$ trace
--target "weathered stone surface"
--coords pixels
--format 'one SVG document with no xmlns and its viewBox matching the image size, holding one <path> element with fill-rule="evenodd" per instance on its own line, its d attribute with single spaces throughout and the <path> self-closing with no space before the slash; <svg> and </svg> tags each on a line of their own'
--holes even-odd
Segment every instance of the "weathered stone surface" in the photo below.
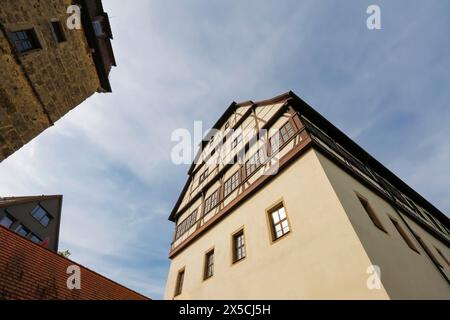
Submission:
<svg viewBox="0 0 450 320">
<path fill-rule="evenodd" d="M 72 4 L 71 0 L 3 0 L 0 9 L 0 22 L 6 32 L 34 28 L 38 36 L 42 49 L 23 54 L 14 54 L 6 34 L 0 30 L 0 161 L 12 154 L 90 96 L 96 92 L 100 86 L 94 63 L 83 30 L 70 30 L 66 29 L 67 7 Z M 63 27 L 67 41 L 62 43 L 56 43 L 51 26 L 52 19 L 58 19 Z"/>
</svg>

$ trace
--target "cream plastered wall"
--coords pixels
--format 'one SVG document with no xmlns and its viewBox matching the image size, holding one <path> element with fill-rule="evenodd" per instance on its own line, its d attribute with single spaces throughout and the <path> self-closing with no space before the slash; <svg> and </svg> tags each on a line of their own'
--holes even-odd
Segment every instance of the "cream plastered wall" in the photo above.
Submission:
<svg viewBox="0 0 450 320">
<path fill-rule="evenodd" d="M 173 299 L 178 271 L 185 267 L 183 291 L 176 299 L 390 299 L 383 287 L 379 290 L 368 290 L 367 285 L 367 267 L 372 264 L 363 247 L 335 193 L 319 161 L 315 151 L 311 149 L 263 188 L 211 229 L 174 258 L 171 264 L 165 291 L 165 299 Z M 292 232 L 276 242 L 272 244 L 266 209 L 282 200 L 288 213 Z M 247 257 L 236 264 L 232 264 L 231 235 L 240 228 L 244 228 Z M 203 278 L 205 253 L 211 249 L 215 249 L 214 276 L 204 282 Z"/>
<path fill-rule="evenodd" d="M 318 153 L 320 161 L 331 183 L 370 259 L 373 263 L 381 268 L 381 280 L 389 296 L 393 299 L 450 299 L 450 286 L 405 225 L 399 215 L 389 203 L 342 170 L 322 154 Z M 431 246 L 434 245 L 449 257 L 449 248 L 443 243 L 406 217 L 407 222 L 414 231 Z M 366 213 L 357 197 L 357 193 L 366 198 L 385 229 L 386 233 L 377 228 Z M 420 253 L 413 251 L 405 242 L 391 221 L 390 217 L 396 219 Z M 441 260 L 447 274 L 449 267 Z"/>
</svg>

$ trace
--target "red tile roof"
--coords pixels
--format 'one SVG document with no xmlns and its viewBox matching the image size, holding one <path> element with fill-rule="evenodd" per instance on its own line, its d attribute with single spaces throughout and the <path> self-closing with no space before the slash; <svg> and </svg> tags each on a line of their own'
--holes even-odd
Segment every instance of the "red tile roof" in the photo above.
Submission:
<svg viewBox="0 0 450 320">
<path fill-rule="evenodd" d="M 10 230 L 0 226 L 0 300 L 10 299 L 17 300 L 49 300 L 53 299 L 66 300 L 147 300 L 148 298 L 98 274 L 31 241 L 18 235 Z M 72 265 L 80 266 L 81 273 L 81 290 L 69 290 L 66 285 L 68 277 L 67 268 Z"/>
</svg>

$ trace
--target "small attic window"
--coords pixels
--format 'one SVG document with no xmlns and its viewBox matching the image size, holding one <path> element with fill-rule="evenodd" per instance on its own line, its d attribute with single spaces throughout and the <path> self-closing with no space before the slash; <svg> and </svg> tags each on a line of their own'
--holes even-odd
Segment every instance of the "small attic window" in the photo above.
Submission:
<svg viewBox="0 0 450 320">
<path fill-rule="evenodd" d="M 96 36 L 99 36 L 97 37 L 104 35 L 103 27 L 102 24 L 101 20 L 95 20 L 94 22 L 93 20 L 93 25 Z"/>
</svg>

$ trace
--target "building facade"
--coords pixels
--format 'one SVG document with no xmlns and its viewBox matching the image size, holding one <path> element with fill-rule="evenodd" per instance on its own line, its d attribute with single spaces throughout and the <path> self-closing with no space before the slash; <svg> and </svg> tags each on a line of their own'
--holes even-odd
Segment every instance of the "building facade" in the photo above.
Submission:
<svg viewBox="0 0 450 320">
<path fill-rule="evenodd" d="M 213 127 L 215 131 L 208 136 L 188 173 L 188 180 L 169 218 L 176 226 L 169 256 L 171 261 L 165 293 L 166 299 L 450 299 L 450 225 L 448 217 L 426 200 L 293 93 L 289 92 L 269 100 L 254 102 L 233 103 Z"/>
<path fill-rule="evenodd" d="M 104 11 L 100 0 L 45 0 L 2 0 L 0 8 L 0 69 L 2 75 L 0 79 L 0 162 L 12 154 L 53 124 L 70 111 L 96 92 L 110 92 L 111 88 L 108 78 L 111 67 L 116 65 L 111 45 L 112 35 L 108 17 Z M 76 12 L 67 9 L 74 4 L 80 9 L 79 25 L 72 29 L 68 29 L 67 22 Z"/>
<path fill-rule="evenodd" d="M 60 195 L 52 196 L 40 196 L 18 197 L 0 198 L 0 225 L 15 232 L 20 235 L 40 245 L 42 245 L 56 252 L 58 251 L 60 225 L 61 221 L 61 214 L 63 197 Z"/>
</svg>

